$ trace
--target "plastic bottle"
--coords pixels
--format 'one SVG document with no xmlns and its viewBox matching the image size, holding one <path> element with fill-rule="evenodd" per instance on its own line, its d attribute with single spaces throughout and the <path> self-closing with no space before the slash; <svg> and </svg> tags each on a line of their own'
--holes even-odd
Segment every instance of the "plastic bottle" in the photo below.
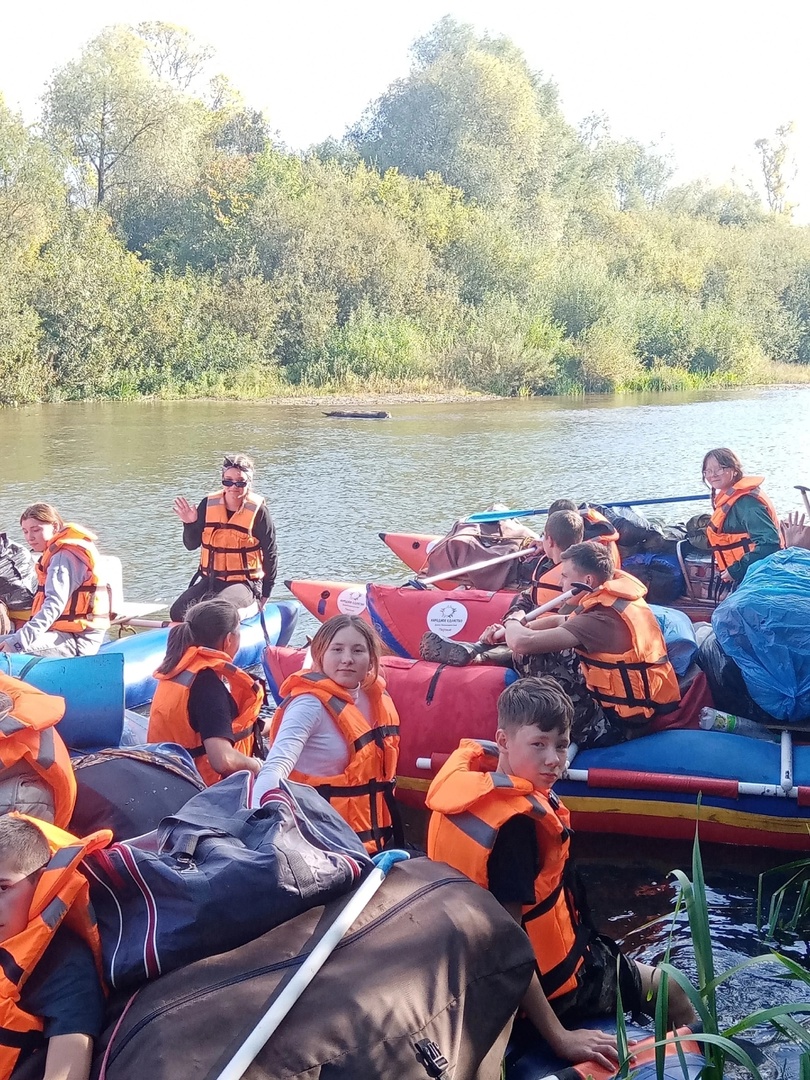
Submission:
<svg viewBox="0 0 810 1080">
<path fill-rule="evenodd" d="M 705 706 L 701 711 L 699 717 L 699 725 L 701 729 L 719 731 L 761 739 L 768 741 L 775 741 L 776 736 L 764 726 L 748 718 L 740 717 Z"/>
</svg>

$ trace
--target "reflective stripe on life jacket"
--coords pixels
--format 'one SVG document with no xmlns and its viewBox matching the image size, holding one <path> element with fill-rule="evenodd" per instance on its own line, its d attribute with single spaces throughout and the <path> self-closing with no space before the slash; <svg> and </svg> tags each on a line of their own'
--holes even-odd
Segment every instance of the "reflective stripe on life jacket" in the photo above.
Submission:
<svg viewBox="0 0 810 1080">
<path fill-rule="evenodd" d="M 309 695 L 317 698 L 335 722 L 349 749 L 349 762 L 341 774 L 330 776 L 316 776 L 293 770 L 289 779 L 315 787 L 357 834 L 370 853 L 376 853 L 394 838 L 393 796 L 399 748 L 399 718 L 381 676 L 362 687 L 371 702 L 372 720 L 371 726 L 356 705 L 350 691 L 316 671 L 301 671 L 288 677 L 280 687 L 284 699 L 274 715 L 269 736 L 271 744 L 277 737 L 287 705 L 298 696 Z"/>
<path fill-rule="evenodd" d="M 262 497 L 252 492 L 246 495 L 241 507 L 229 517 L 223 490 L 207 495 L 204 524 L 201 541 L 201 555 L 199 571 L 203 576 L 212 577 L 230 584 L 242 581 L 261 581 L 264 575 L 261 547 L 253 531 L 256 515 L 266 501 Z"/>
<path fill-rule="evenodd" d="M 96 536 L 79 525 L 66 524 L 51 540 L 36 565 L 38 586 L 32 605 L 32 615 L 36 615 L 45 602 L 45 585 L 49 564 L 58 551 L 65 550 L 82 562 L 86 568 L 83 581 L 73 592 L 64 611 L 51 625 L 49 629 L 60 632 L 77 634 L 89 630 L 104 630 L 109 627 L 111 615 L 111 590 L 109 584 L 102 581 L 98 567 L 99 554 L 95 542 Z"/>
<path fill-rule="evenodd" d="M 713 552 L 716 565 L 721 572 L 738 562 L 747 554 L 756 549 L 756 541 L 747 533 L 730 533 L 725 531 L 725 523 L 731 509 L 740 498 L 748 496 L 754 499 L 764 507 L 773 523 L 776 535 L 776 540 L 782 548 L 784 545 L 777 513 L 772 503 L 762 492 L 760 487 L 764 477 L 743 477 L 731 487 L 713 495 L 713 504 L 714 510 L 706 529 L 706 536 Z"/>
<path fill-rule="evenodd" d="M 618 547 L 619 533 L 611 522 L 600 512 L 589 506 L 583 506 L 578 511 L 583 520 L 584 528 L 583 541 L 593 541 L 603 544 L 609 552 L 613 561 L 615 570 L 621 569 L 621 559 Z"/>
<path fill-rule="evenodd" d="M 662 632 L 655 616 L 643 599 L 647 590 L 639 580 L 624 571 L 618 571 L 613 577 L 584 598 L 573 611 L 574 615 L 599 607 L 610 608 L 621 617 L 631 636 L 631 649 L 624 654 L 588 653 L 579 648 L 580 666 L 590 693 L 605 708 L 611 710 L 624 721 L 643 724 L 652 717 L 676 710 L 680 699 L 677 677 L 668 658 Z"/>
<path fill-rule="evenodd" d="M 0 1080 L 9 1080 L 21 1055 L 40 1046 L 44 1020 L 25 1011 L 19 1005 L 21 990 L 43 955 L 57 930 L 63 923 L 84 940 L 92 950 L 101 980 L 101 948 L 94 914 L 90 904 L 88 882 L 77 867 L 85 855 L 110 843 L 113 834 L 108 830 L 101 830 L 81 840 L 55 827 L 24 815 L 15 815 L 28 821 L 42 832 L 49 845 L 51 857 L 40 876 L 31 903 L 27 928 L 0 944 Z"/>
<path fill-rule="evenodd" d="M 54 823 L 59 827 L 66 827 L 72 815 L 76 798 L 76 781 L 67 749 L 54 727 L 65 713 L 65 703 L 63 698 L 45 693 L 15 678 L 0 674 L 0 691 L 12 700 L 11 711 L 6 715 L 0 708 L 0 778 L 4 769 L 10 769 L 23 760 L 52 789 L 54 798 Z"/>
<path fill-rule="evenodd" d="M 592 932 L 579 917 L 571 891 L 566 887 L 565 872 L 570 846 L 570 814 L 554 793 L 535 790 L 529 781 L 497 771 L 498 753 L 497 744 L 464 739 L 433 780 L 426 797 L 426 805 L 433 811 L 428 828 L 427 853 L 431 859 L 446 862 L 486 889 L 489 884 L 487 863 L 502 825 L 520 813 L 534 819 L 541 867 L 534 883 L 534 903 L 522 907 L 522 924 L 533 946 L 543 989 L 550 1000 L 576 989 L 577 977 Z"/>
<path fill-rule="evenodd" d="M 203 670 L 213 670 L 223 682 L 236 704 L 237 713 L 232 722 L 233 748 L 247 756 L 252 756 L 258 716 L 264 697 L 262 685 L 246 672 L 237 667 L 225 652 L 192 645 L 185 652 L 175 667 L 168 673 L 154 672 L 158 682 L 150 712 L 147 738 L 149 742 L 174 742 L 188 749 L 202 778 L 209 787 L 223 778 L 212 767 L 206 754 L 202 737 L 191 726 L 188 709 L 189 694 L 196 675 Z"/>
</svg>

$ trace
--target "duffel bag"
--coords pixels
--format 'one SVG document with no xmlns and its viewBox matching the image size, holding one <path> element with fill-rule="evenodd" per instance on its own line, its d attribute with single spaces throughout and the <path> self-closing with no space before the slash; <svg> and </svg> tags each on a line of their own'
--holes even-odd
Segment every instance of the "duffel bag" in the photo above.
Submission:
<svg viewBox="0 0 810 1080">
<path fill-rule="evenodd" d="M 421 858 L 397 865 L 244 1074 L 245 1080 L 419 1080 L 446 1075 L 454 1080 L 491 1080 L 498 1077 L 511 1019 L 530 982 L 535 959 L 526 934 L 491 895 L 446 865 Z M 128 1080 L 141 1075 L 153 1080 L 214 1080 L 267 1010 L 280 987 L 343 906 L 341 901 L 310 911 L 232 952 L 203 960 L 144 987 L 103 1035 L 96 1049 L 95 1080 Z"/>
<path fill-rule="evenodd" d="M 105 977 L 112 988 L 131 987 L 201 958 L 232 949 L 312 907 L 336 898 L 351 888 L 372 863 L 354 832 L 311 787 L 285 782 L 260 809 L 249 809 L 252 774 L 238 772 L 197 794 L 174 815 L 163 820 L 156 831 L 127 842 L 116 843 L 83 861 L 100 930 Z"/>
<path fill-rule="evenodd" d="M 111 828 L 115 841 L 127 840 L 155 830 L 164 818 L 176 812 L 205 786 L 187 750 L 177 745 L 164 743 L 135 747 L 115 747 L 71 758 L 77 783 L 77 796 L 70 827 L 74 835 L 84 836 L 101 828 Z"/>
</svg>

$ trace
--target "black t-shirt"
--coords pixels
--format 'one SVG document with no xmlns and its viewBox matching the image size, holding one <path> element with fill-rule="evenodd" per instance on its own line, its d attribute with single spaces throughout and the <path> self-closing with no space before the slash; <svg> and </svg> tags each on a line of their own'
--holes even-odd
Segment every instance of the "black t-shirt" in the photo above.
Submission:
<svg viewBox="0 0 810 1080">
<path fill-rule="evenodd" d="M 96 1039 L 104 1027 L 105 1000 L 92 953 L 88 945 L 68 928 L 62 925 L 57 931 L 38 964 L 21 990 L 20 1005 L 23 1010 L 42 1019 L 44 1023 L 43 1039 L 70 1034 L 84 1034 Z"/>
<path fill-rule="evenodd" d="M 534 820 L 526 815 L 516 815 L 508 820 L 500 829 L 487 863 L 488 881 L 489 890 L 500 903 L 534 904 L 535 899 L 534 884 L 542 867 Z"/>
<path fill-rule="evenodd" d="M 189 721 L 192 728 L 199 734 L 203 741 L 210 738 L 225 738 L 234 744 L 233 721 L 239 712 L 236 703 L 219 676 L 212 669 L 204 669 L 196 675 L 189 691 L 188 706 Z"/>
</svg>

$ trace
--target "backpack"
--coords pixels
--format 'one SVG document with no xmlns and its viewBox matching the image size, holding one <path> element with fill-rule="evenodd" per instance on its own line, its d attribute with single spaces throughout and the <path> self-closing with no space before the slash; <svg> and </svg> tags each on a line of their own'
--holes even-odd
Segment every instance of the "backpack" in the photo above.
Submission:
<svg viewBox="0 0 810 1080">
<path fill-rule="evenodd" d="M 530 982 L 536 960 L 526 933 L 488 892 L 444 864 L 418 858 L 393 866 L 380 888 L 243 1075 L 248 1080 L 426 1080 L 443 1077 L 455 1080 L 491 1080 L 499 1075 L 510 1022 Z M 277 994 L 343 905 L 339 902 L 315 908 L 233 951 L 209 958 L 148 984 L 131 1000 L 118 1022 L 113 1015 L 97 1046 L 93 1080 L 131 1080 L 142 1075 L 150 1080 L 215 1080 Z"/>
<path fill-rule="evenodd" d="M 8 540 L 5 533 L 0 533 L 0 601 L 12 610 L 30 608 L 37 585 L 35 562 L 30 552 L 17 543 Z"/>
<path fill-rule="evenodd" d="M 530 530 L 516 522 L 505 521 L 479 524 L 458 520 L 453 525 L 447 535 L 435 543 L 428 554 L 424 575 L 428 577 L 456 569 L 460 570 L 481 561 L 513 553 L 531 545 L 539 537 Z M 516 584 L 519 580 L 518 559 L 464 574 L 460 573 L 458 578 L 449 582 L 450 588 L 463 583 L 473 588 L 494 591 Z"/>
<path fill-rule="evenodd" d="M 356 883 L 371 862 L 355 833 L 310 786 L 282 782 L 275 796 L 258 809 L 249 809 L 253 775 L 244 770 L 230 776 L 194 796 L 175 815 L 165 818 L 155 832 L 113 845 L 86 858 L 84 864 L 101 936 L 105 980 L 114 988 L 133 986 L 199 959 L 237 947 L 306 910 L 342 895 Z"/>
</svg>

